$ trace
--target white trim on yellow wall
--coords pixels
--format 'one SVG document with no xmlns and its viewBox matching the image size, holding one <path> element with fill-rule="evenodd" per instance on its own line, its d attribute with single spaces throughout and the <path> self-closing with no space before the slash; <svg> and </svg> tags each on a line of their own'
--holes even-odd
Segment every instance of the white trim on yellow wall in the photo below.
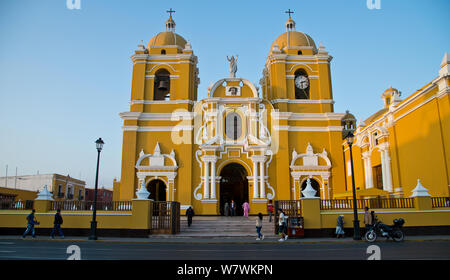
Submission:
<svg viewBox="0 0 450 280">
<path fill-rule="evenodd" d="M 175 125 L 173 126 L 122 126 L 122 130 L 125 131 L 149 132 L 156 132 L 154 131 L 164 132 L 179 131 L 181 130 L 185 131 L 189 131 L 194 129 L 194 126 L 190 125 Z"/>
<path fill-rule="evenodd" d="M 273 120 L 278 120 L 301 121 L 329 121 L 334 120 L 339 121 L 343 118 L 345 114 L 343 113 L 300 113 L 284 112 L 272 111 L 271 116 Z"/>
<path fill-rule="evenodd" d="M 130 103 L 131 105 L 140 104 L 146 105 L 161 104 L 181 104 L 185 103 L 187 104 L 194 105 L 195 102 L 191 100 L 187 99 L 180 99 L 176 100 L 131 100 Z"/>
<path fill-rule="evenodd" d="M 275 99 L 269 101 L 273 104 L 280 103 L 299 104 L 325 104 L 329 103 L 330 104 L 334 104 L 335 102 L 334 100 L 330 99 L 320 99 L 316 100 L 306 99 Z"/>
<path fill-rule="evenodd" d="M 343 127 L 342 126 L 338 126 L 318 127 L 313 127 L 295 126 L 274 126 L 272 127 L 276 130 L 285 131 L 306 132 L 326 132 L 337 131 L 341 132 L 343 129 Z"/>
<path fill-rule="evenodd" d="M 183 111 L 185 112 L 176 112 L 178 111 L 171 113 L 151 113 L 129 112 L 124 112 L 119 114 L 120 117 L 124 120 L 129 120 L 150 121 L 174 121 L 187 120 L 191 120 L 195 117 L 194 116 L 195 113 L 191 112 Z"/>
</svg>

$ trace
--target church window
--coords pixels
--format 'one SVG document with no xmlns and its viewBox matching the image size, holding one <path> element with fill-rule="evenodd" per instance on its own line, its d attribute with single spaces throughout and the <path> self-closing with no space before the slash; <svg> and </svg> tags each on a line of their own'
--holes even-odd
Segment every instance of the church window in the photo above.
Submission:
<svg viewBox="0 0 450 280">
<path fill-rule="evenodd" d="M 225 127 L 226 131 L 225 131 L 227 138 L 234 140 L 236 140 L 241 137 L 242 133 L 242 122 L 241 117 L 236 113 L 234 112 L 227 115 L 225 121 Z"/>
<path fill-rule="evenodd" d="M 161 69 L 156 72 L 154 82 L 154 100 L 170 100 L 170 74 L 166 69 Z"/>
<path fill-rule="evenodd" d="M 373 135 L 373 145 L 376 146 L 379 144 L 378 136 L 378 132 L 374 132 Z"/>
<path fill-rule="evenodd" d="M 235 141 L 238 137 L 237 136 L 237 122 L 238 124 L 237 116 L 234 116 L 233 120 L 234 132 L 233 138 Z"/>
</svg>

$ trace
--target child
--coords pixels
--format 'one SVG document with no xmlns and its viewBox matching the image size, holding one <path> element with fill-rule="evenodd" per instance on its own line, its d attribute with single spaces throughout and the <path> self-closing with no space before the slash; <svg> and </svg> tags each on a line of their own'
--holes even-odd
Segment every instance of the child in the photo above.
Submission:
<svg viewBox="0 0 450 280">
<path fill-rule="evenodd" d="M 262 224 L 263 218 L 262 213 L 258 213 L 258 217 L 256 219 L 256 226 L 257 236 L 256 240 L 264 240 L 264 236 L 265 235 L 261 234 Z"/>
</svg>

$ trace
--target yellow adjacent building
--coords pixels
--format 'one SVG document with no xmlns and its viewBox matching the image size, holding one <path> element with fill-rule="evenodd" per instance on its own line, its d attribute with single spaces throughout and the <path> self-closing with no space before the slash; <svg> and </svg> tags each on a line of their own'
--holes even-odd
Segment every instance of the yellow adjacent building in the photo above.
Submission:
<svg viewBox="0 0 450 280">
<path fill-rule="evenodd" d="M 133 66 L 130 111 L 119 114 L 123 120 L 123 145 L 120 181 L 114 181 L 114 200 L 132 200 L 140 188 L 146 188 L 154 200 L 179 201 L 182 211 L 192 206 L 197 214 L 217 215 L 222 213 L 225 203 L 234 200 L 239 208 L 246 200 L 250 205 L 250 213 L 266 212 L 267 200 L 298 200 L 308 180 L 321 198 L 329 199 L 347 191 L 346 149 L 343 145 L 343 134 L 357 122 L 350 114 L 334 112 L 330 64 L 332 58 L 321 44 L 318 48 L 311 36 L 295 30 L 295 23 L 290 16 L 285 25 L 286 31 L 274 40 L 269 50 L 260 85 L 255 85 L 244 78 L 236 77 L 238 56 L 227 57 L 230 67 L 230 75 L 215 82 L 208 89 L 208 98 L 197 100 L 198 73 L 197 60 L 190 43 L 175 32 L 175 23 L 171 16 L 166 22 L 166 30 L 153 37 L 146 46 L 141 44 L 132 56 Z M 435 159 L 434 164 L 439 166 L 439 178 L 421 176 L 424 184 L 436 195 L 448 195 L 448 152 L 445 158 L 444 142 L 449 136 L 449 123 L 448 70 L 445 78 L 440 78 L 422 90 L 423 94 L 400 102 L 392 97 L 390 102 L 396 106 L 394 111 L 386 111 L 358 129 L 358 138 L 372 131 L 370 127 L 385 118 L 400 126 L 387 137 L 385 129 L 381 131 L 378 140 L 380 144 L 391 141 L 390 149 L 399 143 L 408 143 L 412 130 L 419 125 L 408 117 L 408 112 L 417 106 L 440 106 L 438 115 L 423 114 L 429 118 L 430 123 L 421 123 L 417 133 L 424 136 L 431 128 L 427 125 L 440 126 L 441 135 L 437 132 L 427 135 L 432 141 L 434 155 L 422 155 L 428 160 Z M 391 184 L 384 187 L 391 193 L 405 192 L 414 187 L 419 170 L 410 174 L 393 170 Z M 398 150 L 388 155 L 392 158 L 390 168 L 397 168 L 400 163 L 394 157 L 405 157 L 405 169 L 413 158 L 408 150 Z M 355 157 L 361 160 L 365 141 L 355 144 Z M 361 190 L 366 187 L 361 182 L 361 174 L 356 177 Z M 430 142 L 422 137 L 418 146 Z M 432 173 L 438 169 L 427 163 Z M 358 164 L 354 172 L 363 174 Z M 436 100 L 428 101 L 432 96 L 437 96 Z M 374 157 L 372 165 L 379 163 Z M 407 149 L 418 149 L 408 145 Z M 358 154 L 356 146 L 362 149 Z"/>
<path fill-rule="evenodd" d="M 437 197 L 450 197 L 450 175 L 450 78 L 450 56 L 446 52 L 440 66 L 439 75 L 432 81 L 411 95 L 402 100 L 400 91 L 391 87 L 382 93 L 383 108 L 358 125 L 355 133 L 356 141 L 353 147 L 355 182 L 359 195 L 365 197 L 380 195 L 386 196 L 409 197 L 416 186 L 419 179 L 424 187 L 428 189 L 430 194 Z M 349 166 L 350 158 L 348 146 L 344 143 L 346 166 Z M 351 191 L 351 173 L 347 167 L 347 189 Z M 348 196 L 350 193 L 341 193 L 340 196 Z"/>
</svg>

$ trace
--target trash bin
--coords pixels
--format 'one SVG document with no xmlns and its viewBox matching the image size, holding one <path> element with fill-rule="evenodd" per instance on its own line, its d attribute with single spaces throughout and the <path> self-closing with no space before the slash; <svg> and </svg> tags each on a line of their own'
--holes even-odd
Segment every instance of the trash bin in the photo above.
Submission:
<svg viewBox="0 0 450 280">
<path fill-rule="evenodd" d="M 289 217 L 288 220 L 288 225 L 287 232 L 289 237 L 304 237 L 304 222 L 303 217 L 299 216 L 295 216 L 293 217 Z"/>
</svg>

